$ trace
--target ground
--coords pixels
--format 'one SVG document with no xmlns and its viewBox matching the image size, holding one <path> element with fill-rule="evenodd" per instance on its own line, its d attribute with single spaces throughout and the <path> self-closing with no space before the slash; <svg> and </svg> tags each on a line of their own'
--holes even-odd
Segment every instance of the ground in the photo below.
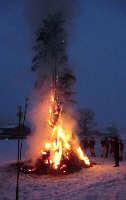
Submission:
<svg viewBox="0 0 126 200">
<path fill-rule="evenodd" d="M 114 163 L 113 155 L 109 154 L 108 158 L 100 158 L 101 152 L 101 148 L 100 141 L 97 141 L 95 146 L 96 156 L 98 157 L 91 157 L 88 149 L 87 153 L 91 161 L 95 161 L 97 164 L 90 168 L 85 169 L 85 168 L 78 172 L 67 175 L 58 176 L 27 174 L 20 173 L 19 184 L 19 200 L 46 200 L 50 199 L 55 200 L 106 200 L 126 200 L 126 142 L 124 139 L 124 144 L 123 161 L 121 162 L 119 167 L 115 168 L 113 167 Z M 15 168 L 11 166 L 11 163 L 15 163 L 17 154 L 16 150 L 17 148 L 17 140 L 8 141 L 4 141 L 0 140 L 0 196 L 0 200 L 14 200 L 16 196 L 16 172 Z M 24 147 L 22 156 L 24 156 L 25 149 L 27 148 L 26 141 L 23 142 Z"/>
</svg>

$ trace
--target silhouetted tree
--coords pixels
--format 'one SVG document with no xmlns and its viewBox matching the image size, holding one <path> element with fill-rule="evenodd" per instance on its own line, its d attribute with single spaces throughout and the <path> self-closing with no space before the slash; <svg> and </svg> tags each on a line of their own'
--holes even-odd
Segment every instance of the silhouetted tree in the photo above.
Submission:
<svg viewBox="0 0 126 200">
<path fill-rule="evenodd" d="M 63 18 L 63 12 L 59 12 L 54 15 L 49 15 L 46 20 L 45 18 L 43 21 L 43 27 L 39 29 L 36 33 L 36 39 L 37 45 L 32 48 L 37 52 L 36 56 L 32 59 L 33 65 L 30 69 L 35 72 L 36 71 L 42 67 L 47 68 L 47 70 L 43 70 L 44 72 L 43 77 L 41 77 L 41 81 L 36 81 L 35 86 L 35 88 L 41 89 L 42 85 L 43 86 L 44 82 L 50 78 L 50 74 L 48 74 L 48 73 L 50 69 L 53 79 L 53 85 L 57 88 L 56 92 L 56 96 L 60 99 L 61 103 L 66 102 L 70 102 L 75 103 L 75 101 L 70 97 L 74 94 L 75 94 L 72 90 L 72 88 L 76 81 L 76 78 L 73 72 L 70 68 L 67 63 L 68 59 L 68 57 L 66 53 L 66 35 L 64 27 L 65 20 Z"/>
<path fill-rule="evenodd" d="M 92 109 L 84 108 L 82 109 L 81 109 L 77 112 L 79 112 L 79 125 L 82 130 L 82 134 L 86 136 L 88 131 L 95 127 L 96 125 L 97 127 L 97 124 L 94 120 L 95 114 L 93 110 Z"/>
<path fill-rule="evenodd" d="M 108 127 L 105 128 L 110 132 L 110 136 L 113 137 L 118 137 L 119 136 L 119 132 L 117 127 L 113 122 L 112 125 Z"/>
<path fill-rule="evenodd" d="M 45 18 L 43 21 L 43 27 L 39 29 L 36 33 L 37 40 L 36 38 L 37 45 L 32 48 L 37 52 L 37 55 L 32 59 L 33 65 L 31 69 L 32 71 L 36 71 L 40 66 L 41 68 L 41 62 L 45 63 L 43 64 L 48 64 L 53 71 L 55 69 L 55 65 L 60 64 L 61 64 L 67 61 L 68 57 L 66 54 L 66 48 L 65 50 L 66 42 L 66 35 L 63 25 L 65 21 L 63 18 L 63 14 L 62 12 L 58 12 L 58 13 L 54 15 L 49 15 L 46 20 Z"/>
<path fill-rule="evenodd" d="M 72 88 L 76 81 L 76 78 L 71 69 L 65 68 L 63 74 L 62 73 L 60 77 L 59 75 L 59 80 L 58 84 L 59 94 L 60 97 L 62 102 L 60 103 L 67 102 L 75 103 L 77 102 L 73 99 L 71 99 L 71 97 L 73 94 L 77 94 L 76 93 L 72 91 Z"/>
</svg>

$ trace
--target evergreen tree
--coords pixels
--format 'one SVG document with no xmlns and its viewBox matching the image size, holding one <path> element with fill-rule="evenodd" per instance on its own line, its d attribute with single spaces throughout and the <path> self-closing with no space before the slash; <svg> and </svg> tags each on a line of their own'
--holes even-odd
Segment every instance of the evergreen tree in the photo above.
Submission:
<svg viewBox="0 0 126 200">
<path fill-rule="evenodd" d="M 37 55 L 32 59 L 33 65 L 31 69 L 32 71 L 36 71 L 40 66 L 41 68 L 41 62 L 45 63 L 43 64 L 48 64 L 52 70 L 54 70 L 57 64 L 62 64 L 67 61 L 66 48 L 65 50 L 66 42 L 65 43 L 66 36 L 65 31 L 63 27 L 63 25 L 65 21 L 63 18 L 63 16 L 62 12 L 58 12 L 58 13 L 54 15 L 55 16 L 49 15 L 46 20 L 45 18 L 43 21 L 43 27 L 36 32 L 36 34 L 37 40 L 36 38 L 37 45 L 32 48 L 37 52 Z"/>
<path fill-rule="evenodd" d="M 57 89 L 57 94 L 60 100 L 60 103 L 69 102 L 75 103 L 76 102 L 72 99 L 69 98 L 74 94 L 75 94 L 72 90 L 72 88 L 75 82 L 76 82 L 76 78 L 73 72 L 70 68 L 67 63 L 68 59 L 68 57 L 66 53 L 66 35 L 64 27 L 65 20 L 63 18 L 63 14 L 62 12 L 58 12 L 58 13 L 54 15 L 49 15 L 46 20 L 45 18 L 43 21 L 43 27 L 39 29 L 36 33 L 36 39 L 37 45 L 32 48 L 37 52 L 37 53 L 33 59 L 32 58 L 33 65 L 30 69 L 35 72 L 36 71 L 42 68 L 44 72 L 43 77 L 41 77 L 41 82 L 36 81 L 35 86 L 37 88 L 41 89 L 42 85 L 43 86 L 44 82 L 50 78 L 49 70 L 50 70 L 53 80 L 53 84 Z"/>
</svg>

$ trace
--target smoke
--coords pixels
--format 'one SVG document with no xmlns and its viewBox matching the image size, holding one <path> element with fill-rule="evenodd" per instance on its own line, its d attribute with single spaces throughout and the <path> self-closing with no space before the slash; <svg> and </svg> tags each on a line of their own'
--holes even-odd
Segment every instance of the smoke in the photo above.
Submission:
<svg viewBox="0 0 126 200">
<path fill-rule="evenodd" d="M 52 129 L 50 128 L 48 124 L 49 110 L 49 103 L 50 98 L 49 94 L 45 95 L 44 96 L 43 103 L 38 99 L 35 100 L 34 103 L 32 102 L 33 106 L 32 104 L 33 107 L 29 113 L 29 119 L 31 122 L 33 127 L 32 128 L 32 135 L 30 135 L 27 139 L 29 147 L 29 149 L 30 150 L 26 151 L 26 159 L 30 158 L 31 160 L 32 158 L 32 162 L 35 162 L 37 158 L 41 155 L 41 150 L 45 148 L 45 142 L 48 142 L 52 133 Z M 34 95 L 38 96 L 38 94 L 34 92 Z"/>
<path fill-rule="evenodd" d="M 49 113 L 51 102 L 51 97 L 50 92 L 47 92 L 47 94 L 43 96 L 43 101 L 40 100 L 42 99 L 36 99 L 36 101 L 34 101 L 33 107 L 29 113 L 29 119 L 31 122 L 33 127 L 32 129 L 32 133 L 27 139 L 27 143 L 29 147 L 25 154 L 26 160 L 30 160 L 33 165 L 35 164 L 37 159 L 42 156 L 41 151 L 41 150 L 45 150 L 45 145 L 51 141 L 55 141 L 57 133 L 57 127 L 59 126 L 55 126 L 55 130 L 53 133 L 53 130 L 51 126 L 49 126 Z M 60 117 L 58 122 L 62 128 L 62 130 L 67 142 L 71 144 L 72 149 L 77 153 L 77 149 L 79 145 L 79 141 L 77 136 L 75 132 L 77 125 L 77 115 L 76 111 L 72 109 L 67 107 L 65 111 Z M 52 155 L 52 158 L 54 153 L 50 148 L 50 158 Z M 34 92 L 34 95 L 38 96 L 38 94 Z"/>
<path fill-rule="evenodd" d="M 75 19 L 79 11 L 79 3 L 82 1 L 78 0 L 29 0 L 27 3 L 25 15 L 27 21 L 30 26 L 31 30 L 31 33 L 34 34 L 34 32 L 40 28 L 41 28 L 43 21 L 43 19 L 47 18 L 48 15 L 53 15 L 58 12 L 60 11 L 64 13 L 64 16 L 66 21 L 66 25 L 65 29 L 67 30 L 67 33 L 70 32 L 72 27 L 75 22 Z"/>
</svg>

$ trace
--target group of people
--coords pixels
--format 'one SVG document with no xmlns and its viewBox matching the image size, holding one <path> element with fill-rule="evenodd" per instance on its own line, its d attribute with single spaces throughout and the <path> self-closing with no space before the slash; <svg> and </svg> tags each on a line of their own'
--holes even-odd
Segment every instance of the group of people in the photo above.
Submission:
<svg viewBox="0 0 126 200">
<path fill-rule="evenodd" d="M 115 161 L 115 163 L 114 167 L 118 167 L 119 165 L 119 161 L 122 161 L 122 156 L 123 146 L 124 146 L 121 140 L 116 137 L 111 137 L 110 141 L 109 139 L 108 141 L 107 137 L 103 137 L 105 138 L 101 141 L 102 147 L 102 153 L 101 158 L 102 156 L 103 158 L 104 154 L 106 159 L 108 157 L 109 147 L 110 145 L 110 154 L 111 154 L 113 153 Z"/>
<path fill-rule="evenodd" d="M 89 147 L 91 155 L 92 156 L 96 157 L 94 149 L 95 143 L 95 141 L 92 136 L 90 140 L 89 141 L 88 143 L 88 141 L 86 137 L 85 136 L 84 140 L 81 141 L 80 146 L 84 153 L 86 154 L 86 151 Z"/>
<path fill-rule="evenodd" d="M 101 141 L 102 148 L 102 152 L 101 157 L 103 157 L 107 158 L 108 157 L 108 153 L 112 154 L 113 153 L 115 161 L 115 163 L 114 167 L 118 167 L 119 165 L 119 161 L 122 161 L 122 156 L 123 146 L 124 146 L 121 140 L 116 137 L 111 137 L 110 141 L 109 139 L 108 141 L 107 137 L 103 137 L 105 138 Z M 88 143 L 88 141 L 86 137 L 85 136 L 84 140 L 81 141 L 80 146 L 84 153 L 86 154 L 87 149 L 89 148 L 90 150 L 91 156 L 92 156 L 96 157 L 94 149 L 95 143 L 95 141 L 92 136 Z M 109 149 L 110 146 L 110 151 Z"/>
</svg>

